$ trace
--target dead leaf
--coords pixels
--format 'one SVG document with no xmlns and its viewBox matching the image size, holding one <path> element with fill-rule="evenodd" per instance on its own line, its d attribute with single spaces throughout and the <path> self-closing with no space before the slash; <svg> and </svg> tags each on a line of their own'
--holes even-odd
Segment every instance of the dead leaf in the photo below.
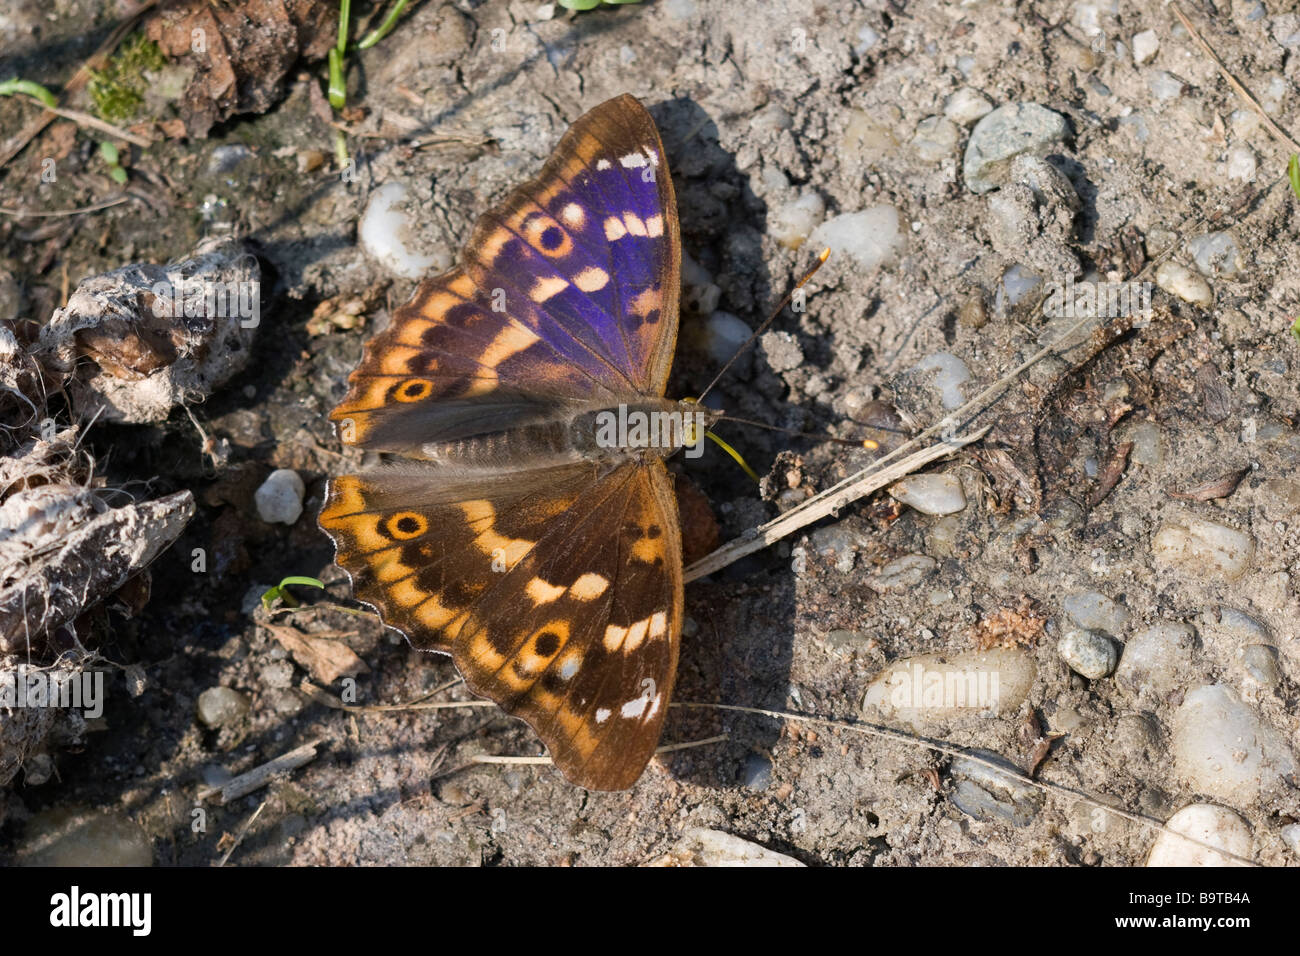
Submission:
<svg viewBox="0 0 1300 956">
<path fill-rule="evenodd" d="M 1204 483 L 1186 491 L 1167 490 L 1167 494 L 1173 499 L 1192 501 L 1207 501 L 1227 497 L 1232 494 L 1246 475 L 1250 473 L 1251 468 L 1247 467 L 1226 474 L 1216 479 Z"/>
<path fill-rule="evenodd" d="M 1026 772 L 1029 777 L 1034 777 L 1040 765 L 1050 751 L 1053 738 L 1039 737 L 1035 742 L 1027 763 Z"/>
<path fill-rule="evenodd" d="M 1110 456 L 1098 476 L 1098 483 L 1089 501 L 1089 507 L 1095 507 L 1108 496 L 1125 472 L 1134 443 L 1130 441 L 1115 446 Z"/>
<path fill-rule="evenodd" d="M 295 628 L 267 623 L 263 625 L 269 629 L 278 642 L 288 650 L 298 664 L 302 666 L 319 682 L 326 685 L 333 684 L 339 677 L 356 675 L 368 672 L 369 668 L 342 640 L 303 633 Z"/>
</svg>

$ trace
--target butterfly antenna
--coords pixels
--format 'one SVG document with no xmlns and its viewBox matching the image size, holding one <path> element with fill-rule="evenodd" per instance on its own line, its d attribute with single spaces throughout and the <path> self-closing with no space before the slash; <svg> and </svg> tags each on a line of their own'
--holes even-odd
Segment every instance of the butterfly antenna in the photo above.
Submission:
<svg viewBox="0 0 1300 956">
<path fill-rule="evenodd" d="M 759 421 L 723 415 L 717 420 L 756 427 L 787 434 L 792 436 L 874 450 L 880 447 L 878 442 L 870 439 L 848 439 L 821 433 L 801 431 L 773 425 Z"/>
<path fill-rule="evenodd" d="M 724 365 L 695 401 L 701 401 L 714 387 L 740 355 L 744 353 L 771 325 L 793 298 L 796 291 L 808 282 L 830 255 L 831 250 L 826 247 L 819 256 L 817 261 L 790 290 L 768 317 L 751 335 Z"/>
</svg>

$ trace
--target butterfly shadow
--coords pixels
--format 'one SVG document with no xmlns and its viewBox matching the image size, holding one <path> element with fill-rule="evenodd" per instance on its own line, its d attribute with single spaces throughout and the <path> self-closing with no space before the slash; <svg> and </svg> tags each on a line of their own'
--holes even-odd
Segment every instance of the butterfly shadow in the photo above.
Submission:
<svg viewBox="0 0 1300 956">
<path fill-rule="evenodd" d="M 768 207 L 751 189 L 750 174 L 738 168 L 735 155 L 721 144 L 718 123 L 697 101 L 681 96 L 648 107 L 663 138 L 676 189 L 684 254 L 712 276 L 721 294 L 714 306 L 711 292 L 684 268 L 683 307 L 670 395 L 699 395 L 726 361 L 720 351 L 709 352 L 709 324 L 721 321 L 701 312 L 710 307 L 741 317 L 753 329 L 784 290 L 775 290 L 762 253 Z M 674 699 L 682 703 L 718 703 L 763 708 L 786 708 L 790 683 L 795 595 L 788 562 L 769 549 L 686 587 L 686 617 Z M 773 779 L 771 754 L 781 730 L 774 720 L 710 709 L 678 706 L 668 718 L 662 743 L 670 744 L 727 734 L 728 742 L 675 752 L 661 759 L 675 777 L 704 787 L 764 789 Z M 679 457 L 670 462 L 679 482 L 690 482 L 704 493 L 720 523 L 722 541 L 738 536 L 771 517 L 754 483 L 711 443 L 700 458 Z M 708 397 L 722 408 L 743 417 L 779 424 L 786 415 L 779 397 L 786 388 L 759 351 L 752 348 L 739 356 Z M 723 425 L 719 427 L 761 473 L 787 440 L 772 433 Z M 690 562 L 692 543 L 709 537 L 683 512 L 683 535 Z"/>
</svg>

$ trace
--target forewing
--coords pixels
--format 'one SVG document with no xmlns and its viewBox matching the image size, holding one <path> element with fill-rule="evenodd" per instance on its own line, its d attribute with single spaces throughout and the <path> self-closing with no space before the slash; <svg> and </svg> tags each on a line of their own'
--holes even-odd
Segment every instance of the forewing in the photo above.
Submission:
<svg viewBox="0 0 1300 956">
<path fill-rule="evenodd" d="M 680 277 L 680 240 L 675 198 L 662 143 L 652 118 L 636 99 L 626 94 L 601 104 L 579 118 L 565 134 L 538 176 L 520 186 L 478 222 L 465 253 L 464 268 L 480 288 L 503 291 L 508 309 L 532 325 L 550 321 L 584 341 L 605 360 L 625 374 L 632 390 L 647 395 L 663 395 L 675 345 Z"/>
</svg>

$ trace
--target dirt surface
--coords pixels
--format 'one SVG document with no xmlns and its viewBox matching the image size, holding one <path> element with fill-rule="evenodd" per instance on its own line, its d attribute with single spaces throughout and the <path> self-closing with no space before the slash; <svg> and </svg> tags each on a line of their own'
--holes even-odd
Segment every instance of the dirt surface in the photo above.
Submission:
<svg viewBox="0 0 1300 956">
<path fill-rule="evenodd" d="M 642 99 L 660 125 L 678 194 L 684 248 L 721 291 L 717 307 L 756 325 L 815 255 L 770 233 L 777 210 L 814 191 L 830 217 L 886 204 L 899 210 L 901 248 L 873 268 L 836 254 L 809 285 L 808 304 L 718 387 L 727 411 L 779 426 L 900 443 L 881 423 L 918 431 L 948 414 L 921 360 L 949 352 L 970 371 L 966 400 L 1065 330 L 1027 299 L 1002 309 L 1003 273 L 1018 261 L 995 230 L 990 196 L 972 193 L 961 172 L 972 123 L 956 122 L 951 145 L 917 145 L 952 95 L 969 86 L 993 104 L 1037 103 L 1066 118 L 1069 134 L 1041 152 L 1079 197 L 1060 235 L 1084 274 L 1126 280 L 1174 242 L 1173 260 L 1192 265 L 1183 240 L 1219 230 L 1236 238 L 1241 269 L 1212 277 L 1208 308 L 1156 289 L 1148 320 L 1121 323 L 1038 364 L 972 426 L 993 425 L 989 438 L 929 470 L 957 477 L 968 504 L 953 516 L 928 516 L 881 495 L 689 587 L 677 698 L 860 720 L 864 691 L 888 665 L 921 653 L 970 651 L 994 614 L 1019 608 L 1033 621 L 1008 639 L 1033 666 L 1025 701 L 996 716 L 961 713 L 908 729 L 1027 765 L 1042 739 L 1038 777 L 1157 821 L 1204 799 L 1234 809 L 1249 825 L 1257 862 L 1297 865 L 1281 831 L 1300 814 L 1294 771 L 1242 798 L 1197 788 L 1175 764 L 1170 744 L 1186 694 L 1200 685 L 1225 684 L 1295 753 L 1300 672 L 1300 486 L 1300 344 L 1286 331 L 1300 306 L 1300 277 L 1290 256 L 1297 202 L 1283 182 L 1287 155 L 1165 9 L 1131 3 L 883 4 L 659 0 L 572 16 L 531 3 L 427 1 L 374 48 L 350 55 L 352 173 L 339 176 L 321 106 L 322 63 L 300 60 L 269 111 L 219 122 L 205 139 L 172 138 L 129 154 L 130 202 L 78 217 L 0 220 L 0 262 L 17 315 L 43 323 L 80 279 L 127 264 L 181 259 L 207 234 L 243 236 L 263 266 L 261 321 L 248 367 L 203 404 L 157 425 L 95 425 L 85 438 L 110 484 L 154 496 L 192 489 L 198 514 L 153 571 L 153 598 L 139 617 L 105 619 L 95 633 L 104 658 L 142 665 L 148 684 L 136 698 L 111 671 L 107 707 L 78 745 L 51 751 L 58 772 L 37 786 L 15 779 L 1 805 L 3 850 L 15 854 L 49 807 L 118 808 L 144 829 L 158 864 L 213 864 L 263 801 L 231 864 L 637 864 L 663 858 L 697 826 L 727 831 L 813 865 L 1132 865 L 1144 862 L 1157 831 L 1031 788 L 980 812 L 949 756 L 839 730 L 698 708 L 671 713 L 664 743 L 728 734 L 727 742 L 657 757 L 630 793 L 585 793 L 545 766 L 464 765 L 477 754 L 538 755 L 535 735 L 494 708 L 344 714 L 301 693 L 305 671 L 276 639 L 257 598 L 286 574 L 321 577 L 332 601 L 350 605 L 349 586 L 316 522 L 326 477 L 356 465 L 325 420 L 368 338 L 413 289 L 358 248 L 357 222 L 372 191 L 388 181 L 407 184 L 418 250 L 448 263 L 486 205 L 538 168 L 567 125 L 587 108 L 625 91 Z M 714 451 L 674 466 L 704 490 L 728 540 L 866 465 L 877 453 L 726 425 L 719 429 L 764 474 L 764 492 Z M 1152 623 L 1189 621 L 1198 647 L 1176 687 L 1159 691 L 1072 672 L 1058 652 L 1069 595 L 1101 593 L 1128 611 L 1109 630 L 1117 648 Z M 1189 14 L 1283 129 L 1297 130 L 1296 16 L 1245 0 Z M 13 4 L 0 19 L 0 73 L 60 86 L 112 28 L 115 4 Z M 448 659 L 422 655 L 372 620 L 320 607 L 275 614 L 274 625 L 343 636 L 368 669 L 355 678 L 358 704 L 413 701 L 457 677 Z M 116 194 L 90 134 L 61 120 L 0 171 L 0 206 L 68 210 Z M 1246 533 L 1254 553 L 1239 576 L 1156 559 L 1160 530 L 1192 516 Z M 319 738 L 320 755 L 271 787 L 194 817 L 199 790 Z M 709 317 L 686 311 L 670 395 L 698 394 L 718 365 L 707 352 Z M 259 521 L 253 493 L 274 468 L 295 468 L 307 484 L 303 516 L 290 527 Z M 248 714 L 214 731 L 195 719 L 199 693 L 220 684 L 246 695 Z M 1243 670 L 1241 652 L 1251 643 L 1273 648 L 1274 681 Z M 1241 484 L 1198 501 L 1171 497 L 1241 469 Z M 1261 630 L 1250 637 L 1209 620 L 1223 607 L 1246 613 Z M 0 98 L 6 139 L 36 108 Z M 1242 146 L 1258 160 L 1254 182 L 1229 177 L 1230 164 Z M 1132 37 L 1152 29 L 1160 42 L 1152 60 L 1135 64 Z M 148 106 L 157 120 L 177 119 L 184 100 L 177 94 Z M 42 182 L 42 158 L 57 155 L 58 181 Z M 458 686 L 434 699 L 465 700 Z"/>
</svg>

